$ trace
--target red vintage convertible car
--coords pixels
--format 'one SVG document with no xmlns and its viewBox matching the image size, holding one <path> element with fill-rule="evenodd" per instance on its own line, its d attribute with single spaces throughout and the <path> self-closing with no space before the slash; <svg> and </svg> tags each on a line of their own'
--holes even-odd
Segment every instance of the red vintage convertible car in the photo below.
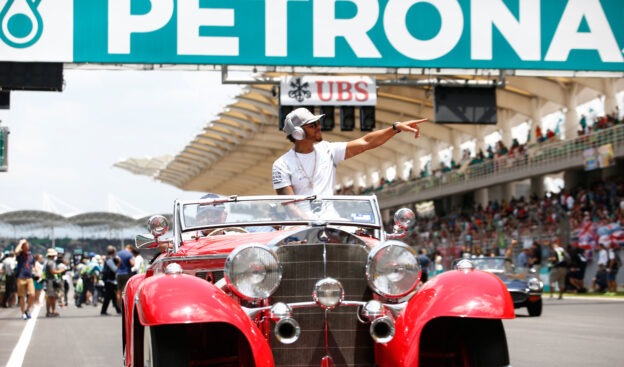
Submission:
<svg viewBox="0 0 624 367">
<path fill-rule="evenodd" d="M 409 208 L 396 211 L 394 233 L 385 233 L 376 196 L 268 196 L 246 197 L 231 196 L 189 201 L 176 201 L 174 205 L 172 238 L 164 238 L 169 226 L 164 216 L 154 216 L 147 222 L 151 234 L 137 236 L 137 247 L 159 247 L 161 253 L 152 262 L 146 274 L 132 277 L 123 293 L 123 351 L 126 366 L 377 366 L 381 367 L 416 366 L 508 366 L 510 362 L 502 319 L 514 318 L 514 306 L 506 287 L 496 276 L 473 269 L 469 261 L 418 286 L 421 272 L 414 250 L 399 240 L 415 217 Z"/>
</svg>

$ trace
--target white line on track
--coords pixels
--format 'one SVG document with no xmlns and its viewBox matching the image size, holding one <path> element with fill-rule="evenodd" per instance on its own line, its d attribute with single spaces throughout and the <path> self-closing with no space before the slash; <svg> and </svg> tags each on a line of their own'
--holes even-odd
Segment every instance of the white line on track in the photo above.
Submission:
<svg viewBox="0 0 624 367">
<path fill-rule="evenodd" d="M 8 362 L 7 361 L 6 367 L 21 367 L 34 330 L 35 324 L 39 313 L 41 308 L 41 300 L 44 297 L 41 297 L 40 301 L 40 305 L 34 306 L 33 311 L 31 314 L 31 319 L 27 320 L 26 325 L 14 349 L 13 350 Z"/>
</svg>

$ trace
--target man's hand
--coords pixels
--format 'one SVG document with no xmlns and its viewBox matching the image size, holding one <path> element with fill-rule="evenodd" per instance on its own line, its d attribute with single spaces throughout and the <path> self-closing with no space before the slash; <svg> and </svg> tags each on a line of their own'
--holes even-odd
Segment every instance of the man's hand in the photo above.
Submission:
<svg viewBox="0 0 624 367">
<path fill-rule="evenodd" d="M 396 130 L 402 131 L 406 131 L 414 133 L 416 139 L 420 136 L 420 131 L 417 125 L 423 122 L 425 122 L 429 120 L 427 119 L 420 119 L 418 120 L 412 120 L 401 122 L 399 122 L 395 124 Z"/>
</svg>

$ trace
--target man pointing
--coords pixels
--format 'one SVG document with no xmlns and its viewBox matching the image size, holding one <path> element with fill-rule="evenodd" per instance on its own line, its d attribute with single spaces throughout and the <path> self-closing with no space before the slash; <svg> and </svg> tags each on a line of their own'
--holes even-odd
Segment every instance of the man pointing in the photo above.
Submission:
<svg viewBox="0 0 624 367">
<path fill-rule="evenodd" d="M 336 168 L 341 161 L 348 159 L 384 144 L 397 134 L 403 132 L 412 132 L 417 139 L 420 135 L 418 124 L 428 120 L 424 119 L 396 122 L 390 127 L 371 132 L 361 137 L 348 142 L 331 142 L 323 141 L 319 120 L 325 115 L 315 115 L 305 108 L 299 108 L 286 115 L 283 130 L 289 140 L 294 143 L 294 147 L 276 160 L 273 164 L 272 172 L 273 186 L 277 193 L 281 195 L 310 195 L 314 194 L 324 196 L 334 195 Z"/>
</svg>

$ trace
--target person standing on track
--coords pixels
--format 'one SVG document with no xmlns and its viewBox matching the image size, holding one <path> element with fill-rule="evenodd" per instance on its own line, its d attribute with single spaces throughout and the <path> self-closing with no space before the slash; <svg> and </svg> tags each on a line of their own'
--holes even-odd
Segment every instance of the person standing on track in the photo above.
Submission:
<svg viewBox="0 0 624 367">
<path fill-rule="evenodd" d="M 122 261 L 115 255 L 116 250 L 114 246 L 108 246 L 107 251 L 107 255 L 102 268 L 102 278 L 105 284 L 104 292 L 104 296 L 100 313 L 103 316 L 108 316 L 107 310 L 110 302 L 111 302 L 119 315 L 121 312 L 120 304 L 117 300 L 116 294 L 117 288 L 117 279 L 116 275 L 118 271 L 118 267 Z"/>
<path fill-rule="evenodd" d="M 117 256 L 120 260 L 118 267 L 116 279 L 117 283 L 117 303 L 121 305 L 121 294 L 126 284 L 132 275 L 131 270 L 135 263 L 134 261 L 134 257 L 131 251 L 133 245 L 126 245 L 124 249 L 118 252 L 117 251 Z"/>
<path fill-rule="evenodd" d="M 15 272 L 17 281 L 17 292 L 19 299 L 19 303 L 22 316 L 22 319 L 26 320 L 31 318 L 30 311 L 33 306 L 35 291 L 33 279 L 33 271 L 35 264 L 35 259 L 33 255 L 30 251 L 30 245 L 26 239 L 21 239 L 15 250 L 16 255 L 17 265 Z"/>
<path fill-rule="evenodd" d="M 323 140 L 321 131 L 320 120 L 325 115 L 315 115 L 305 108 L 297 108 L 286 116 L 283 130 L 288 140 L 294 143 L 294 147 L 279 158 L 273 163 L 272 172 L 273 186 L 278 195 L 316 195 L 327 196 L 334 195 L 336 168 L 340 162 L 382 145 L 401 132 L 408 132 L 413 133 L 416 139 L 420 136 L 419 123 L 427 121 L 426 119 L 406 121 L 393 123 L 391 127 L 374 131 L 354 140 L 347 142 L 327 142 Z"/>
<path fill-rule="evenodd" d="M 46 254 L 47 260 L 44 266 L 44 275 L 46 282 L 45 286 L 46 298 L 46 317 L 58 317 L 59 315 L 56 311 L 56 307 L 58 296 L 58 290 L 61 286 L 61 280 L 56 276 L 64 272 L 57 267 L 56 259 L 58 252 L 53 248 L 49 248 Z"/>
<path fill-rule="evenodd" d="M 565 291 L 565 280 L 567 272 L 568 262 L 569 257 L 562 246 L 560 244 L 560 240 L 557 238 L 550 243 L 550 251 L 548 259 L 550 266 L 550 273 L 549 277 L 550 289 L 550 296 L 552 299 L 555 286 L 556 284 L 559 292 L 558 299 L 561 300 Z"/>
</svg>

